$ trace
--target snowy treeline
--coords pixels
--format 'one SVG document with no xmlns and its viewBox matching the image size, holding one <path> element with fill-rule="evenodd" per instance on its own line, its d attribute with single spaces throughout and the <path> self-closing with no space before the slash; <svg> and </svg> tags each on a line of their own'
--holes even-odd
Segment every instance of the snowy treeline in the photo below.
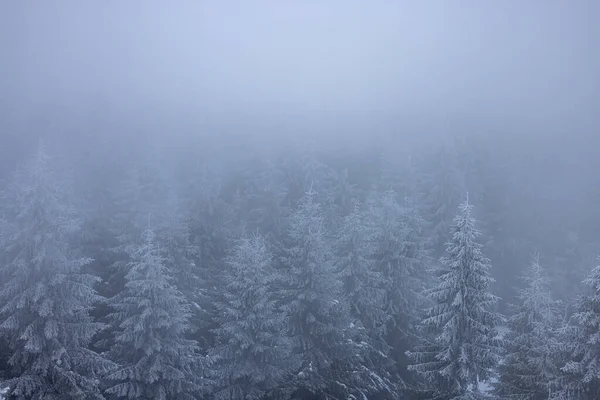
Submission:
<svg viewBox="0 0 600 400">
<path fill-rule="evenodd" d="M 356 159 L 332 162 L 314 150 L 287 154 L 266 162 L 259 157 L 240 170 L 221 171 L 197 160 L 199 155 L 168 157 L 157 148 L 145 150 L 140 157 L 122 157 L 107 165 L 108 153 L 75 161 L 77 169 L 55 157 L 41 143 L 2 188 L 0 220 L 0 316 L 1 364 L 9 399 L 419 399 L 593 399 L 600 395 L 600 266 L 592 270 L 578 300 L 565 296 L 549 278 L 559 274 L 544 265 L 544 254 L 527 258 L 536 248 L 507 251 L 510 208 L 497 203 L 500 171 L 476 156 L 482 151 L 476 145 L 467 150 L 444 146 L 403 163 L 384 156 L 372 170 L 361 170 Z M 524 254 L 514 272 L 530 262 L 516 295 L 502 301 L 511 307 L 501 308 L 494 277 L 508 274 L 497 267 Z"/>
</svg>

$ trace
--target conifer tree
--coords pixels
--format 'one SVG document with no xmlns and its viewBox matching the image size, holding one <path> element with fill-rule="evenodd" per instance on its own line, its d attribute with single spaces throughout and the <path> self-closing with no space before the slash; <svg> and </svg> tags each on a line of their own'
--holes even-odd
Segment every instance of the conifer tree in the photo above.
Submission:
<svg viewBox="0 0 600 400">
<path fill-rule="evenodd" d="M 219 296 L 219 289 L 222 285 L 220 274 L 224 267 L 224 259 L 227 247 L 231 239 L 236 233 L 232 222 L 231 209 L 222 198 L 222 181 L 220 176 L 206 165 L 202 164 L 194 168 L 191 182 L 188 186 L 185 196 L 187 216 L 186 220 L 190 230 L 190 242 L 193 246 L 194 251 L 193 264 L 194 270 L 192 274 L 188 276 L 188 283 L 181 286 L 185 294 L 194 307 L 193 323 L 195 330 L 193 337 L 199 341 L 202 347 L 213 347 L 215 338 L 212 332 L 216 325 L 217 310 L 215 308 L 216 300 Z M 185 274 L 179 274 L 178 281 L 185 280 Z"/>
<path fill-rule="evenodd" d="M 201 393 L 203 381 L 202 376 L 203 372 L 196 342 L 185 338 L 185 334 L 189 328 L 190 311 L 181 293 L 173 286 L 153 230 L 149 228 L 143 233 L 142 245 L 130 247 L 130 258 L 124 291 L 111 300 L 114 311 L 109 317 L 119 329 L 108 355 L 121 366 L 110 373 L 107 377 L 111 384 L 106 393 L 117 398 L 142 399 L 194 399 Z"/>
<path fill-rule="evenodd" d="M 573 318 L 576 325 L 572 327 L 568 340 L 571 358 L 562 369 L 565 374 L 559 380 L 560 390 L 553 396 L 558 399 L 591 399 L 600 397 L 600 265 L 593 269 L 584 283 L 590 287 L 590 292 L 578 300 Z"/>
<path fill-rule="evenodd" d="M 555 400 L 578 399 L 586 399 L 586 390 L 582 390 L 581 377 L 578 373 L 566 372 L 564 367 L 572 358 L 574 349 L 578 342 L 581 332 L 581 328 L 573 318 L 569 316 L 568 312 L 569 306 L 565 304 L 564 309 L 563 319 L 557 329 L 555 329 L 552 344 L 552 359 L 557 367 L 562 367 L 550 383 L 550 394 L 549 399 Z"/>
<path fill-rule="evenodd" d="M 340 229 L 336 233 L 336 239 L 334 243 L 334 248 L 336 256 L 336 268 L 344 278 L 344 290 L 349 301 L 352 316 L 360 321 L 364 328 L 381 333 L 382 327 L 387 319 L 384 308 L 386 296 L 384 276 L 381 271 L 376 270 L 376 263 L 373 257 L 376 244 L 374 240 L 375 231 L 372 226 L 367 220 L 367 216 L 363 211 L 359 202 L 355 202 L 352 212 L 343 219 Z"/>
<path fill-rule="evenodd" d="M 71 245 L 71 239 L 79 232 L 81 222 L 71 208 L 56 174 L 52 170 L 51 162 L 41 143 L 36 154 L 28 164 L 18 170 L 12 184 L 5 193 L 5 209 L 8 219 L 4 237 L 0 289 L 0 335 L 8 344 L 10 354 L 9 363 L 12 379 L 8 381 L 10 399 L 101 399 L 97 377 L 112 365 L 87 347 L 94 335 L 104 328 L 102 324 L 93 322 L 89 314 L 93 306 L 102 299 L 93 290 L 98 278 L 85 274 L 81 269 L 92 261 L 78 254 Z"/>
<path fill-rule="evenodd" d="M 110 291 L 106 296 L 115 296 L 123 287 L 131 255 L 142 242 L 143 233 L 147 229 L 148 215 L 152 217 L 153 230 L 157 241 L 161 246 L 161 255 L 170 269 L 170 275 L 176 288 L 183 294 L 189 304 L 193 305 L 193 321 L 199 324 L 204 321 L 207 313 L 201 304 L 201 290 L 205 288 L 199 260 L 199 247 L 192 241 L 191 228 L 187 203 L 178 192 L 178 188 L 166 167 L 161 164 L 161 156 L 144 153 L 141 161 L 129 163 L 121 180 L 117 181 L 111 189 L 112 213 L 103 217 L 110 220 L 110 225 L 115 243 L 110 250 L 112 263 L 110 268 L 103 268 Z M 109 334 L 100 344 L 105 348 L 111 347 Z"/>
<path fill-rule="evenodd" d="M 447 255 L 441 259 L 442 269 L 439 277 L 440 283 L 427 293 L 435 304 L 426 311 L 422 324 L 424 331 L 432 333 L 432 338 L 408 354 L 415 362 L 408 368 L 423 376 L 428 384 L 434 398 L 447 399 L 468 399 L 477 397 L 478 383 L 489 379 L 498 361 L 500 349 L 496 334 L 496 326 L 502 318 L 491 310 L 499 299 L 489 292 L 489 285 L 494 281 L 489 275 L 490 261 L 482 255 L 482 247 L 476 240 L 480 234 L 476 227 L 476 221 L 472 214 L 472 207 L 467 201 L 460 206 L 451 229 L 451 240 L 447 245 Z"/>
<path fill-rule="evenodd" d="M 503 362 L 499 366 L 499 380 L 495 386 L 495 393 L 503 398 L 530 400 L 547 399 L 552 391 L 552 384 L 558 375 L 560 366 L 556 364 L 552 353 L 557 349 L 556 330 L 559 319 L 559 312 L 556 301 L 551 298 L 548 279 L 543 268 L 540 264 L 539 257 L 536 253 L 524 278 L 527 286 L 521 290 L 518 297 L 519 303 L 515 308 L 515 313 L 508 320 L 508 332 L 504 337 L 506 353 Z"/>
<path fill-rule="evenodd" d="M 343 276 L 344 290 L 350 309 L 350 314 L 357 327 L 354 341 L 360 343 L 359 350 L 363 360 L 363 378 L 372 383 L 377 382 L 372 389 L 382 400 L 386 394 L 392 398 L 397 395 L 392 379 L 393 361 L 384 337 L 385 325 L 388 320 L 385 312 L 386 286 L 382 273 L 374 268 L 376 264 L 372 257 L 375 246 L 372 226 L 366 222 L 366 215 L 359 202 L 355 202 L 353 211 L 343 218 L 340 228 L 336 233 L 336 239 L 334 243 L 336 258 L 336 270 Z M 369 386 L 363 383 L 364 387 Z"/>
<path fill-rule="evenodd" d="M 371 259 L 374 263 L 374 268 L 382 277 L 384 293 L 384 314 L 386 318 L 384 328 L 385 340 L 391 351 L 391 355 L 396 363 L 398 373 L 402 374 L 408 361 L 405 352 L 413 347 L 415 343 L 414 326 L 419 322 L 416 310 L 422 308 L 424 300 L 422 293 L 425 288 L 426 278 L 424 265 L 427 256 L 425 251 L 422 233 L 424 224 L 415 207 L 407 199 L 402 205 L 396 198 L 396 193 L 391 190 L 384 193 L 373 192 L 369 199 L 365 223 L 372 232 L 371 240 L 373 244 Z"/>
<path fill-rule="evenodd" d="M 224 275 L 225 285 L 222 302 L 217 305 L 218 315 L 216 334 L 217 346 L 210 351 L 215 361 L 218 391 L 214 394 L 216 399 L 231 400 L 258 399 L 269 397 L 284 398 L 290 395 L 283 387 L 284 381 L 289 381 L 291 374 L 298 366 L 297 358 L 292 353 L 292 342 L 286 334 L 284 314 L 278 309 L 273 290 L 279 279 L 273 268 L 273 258 L 263 237 L 256 235 L 250 237 L 243 237 L 232 249 L 227 259 L 227 269 Z"/>
<path fill-rule="evenodd" d="M 342 292 L 342 281 L 334 269 L 334 257 L 330 242 L 325 233 L 324 218 L 319 204 L 315 202 L 315 193 L 311 188 L 300 201 L 299 208 L 290 216 L 288 238 L 288 245 L 282 258 L 282 289 L 279 293 L 282 303 L 282 307 L 293 342 L 294 354 L 300 358 L 301 365 L 297 372 L 299 389 L 315 395 L 325 395 L 340 381 L 336 367 L 344 364 L 344 371 L 352 371 L 354 364 L 348 367 L 347 362 L 355 358 L 355 353 L 346 332 L 352 327 L 349 311 Z"/>
<path fill-rule="evenodd" d="M 369 241 L 372 245 L 370 258 L 374 265 L 374 269 L 382 278 L 384 285 L 384 311 L 389 321 L 407 310 L 399 305 L 399 300 L 409 294 L 398 285 L 406 286 L 408 282 L 402 279 L 406 272 L 401 264 L 403 245 L 403 240 L 408 230 L 402 223 L 403 209 L 397 201 L 395 192 L 390 190 L 382 194 L 376 191 L 372 192 L 367 201 L 367 214 L 365 220 L 365 226 L 371 229 L 371 236 Z"/>
</svg>

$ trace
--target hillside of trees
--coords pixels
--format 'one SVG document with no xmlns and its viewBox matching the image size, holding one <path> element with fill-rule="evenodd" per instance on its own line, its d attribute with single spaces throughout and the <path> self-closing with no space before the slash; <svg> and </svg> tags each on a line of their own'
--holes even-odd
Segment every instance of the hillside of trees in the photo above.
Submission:
<svg viewBox="0 0 600 400">
<path fill-rule="evenodd" d="M 543 196 L 553 192 L 550 161 L 472 135 L 407 150 L 398 145 L 353 152 L 324 149 L 309 144 L 247 155 L 232 162 L 233 153 L 222 163 L 202 145 L 166 146 L 164 141 L 150 139 L 123 146 L 94 139 L 65 146 L 41 140 L 3 175 L 0 202 L 0 372 L 7 399 L 204 399 L 227 400 L 354 399 L 600 399 L 600 279 L 597 202 L 600 198 L 592 186 L 574 207 L 557 212 Z"/>
</svg>

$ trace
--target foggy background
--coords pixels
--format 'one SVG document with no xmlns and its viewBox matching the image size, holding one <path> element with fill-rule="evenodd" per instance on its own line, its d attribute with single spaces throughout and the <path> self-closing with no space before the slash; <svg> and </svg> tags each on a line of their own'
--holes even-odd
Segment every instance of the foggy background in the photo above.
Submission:
<svg viewBox="0 0 600 400">
<path fill-rule="evenodd" d="M 217 311 L 228 279 L 236 279 L 227 262 L 244 230 L 260 233 L 276 259 L 263 274 L 265 291 L 274 289 L 268 273 L 282 272 L 294 216 L 301 215 L 305 193 L 315 185 L 325 246 L 338 246 L 354 201 L 365 203 L 357 220 L 392 241 L 398 269 L 391 279 L 382 272 L 381 285 L 405 307 L 385 338 L 376 325 L 366 335 L 392 349 L 371 366 L 403 394 L 424 383 L 409 371 L 406 351 L 416 348 L 414 321 L 420 316 L 420 292 L 431 283 L 430 268 L 438 265 L 455 211 L 468 194 L 482 233 L 483 253 L 491 259 L 492 292 L 501 298 L 496 310 L 509 316 L 531 255 L 538 252 L 551 280 L 551 290 L 567 320 L 600 251 L 600 2 L 595 0 L 411 1 L 296 0 L 212 1 L 42 1 L 0 1 L 0 191 L 15 188 L 6 184 L 17 166 L 30 158 L 41 138 L 73 204 L 82 215 L 83 231 L 76 249 L 95 259 L 88 270 L 103 281 L 98 292 L 107 298 L 123 292 L 125 278 L 112 269 L 133 257 L 122 250 L 135 244 L 153 214 L 160 243 L 168 249 L 176 287 L 194 308 L 191 324 L 203 358 L 228 339 L 215 333 L 225 317 Z M 15 217 L 20 203 L 1 198 L 0 223 Z M 379 252 L 377 240 L 367 259 L 385 272 L 387 252 Z M 98 306 L 90 318 L 103 321 L 110 311 Z M 551 331 L 565 343 L 573 341 L 556 333 L 562 325 L 554 320 Z M 373 240 L 366 228 L 356 246 Z M 6 355 L 0 351 L 0 379 L 4 375 Z M 99 354 L 106 349 L 94 342 L 88 347 Z M 331 256 L 343 264 L 344 248 Z M 563 366 L 572 355 L 558 355 Z M 290 375 L 301 371 L 289 363 Z M 0 234 L 7 242 L 17 235 Z M 346 332 L 342 322 L 333 331 Z M 203 367 L 193 373 L 204 378 Z M 217 368 L 206 375 L 224 373 Z"/>
<path fill-rule="evenodd" d="M 596 156 L 599 141 L 600 71 L 600 5 L 595 1 L 414 2 L 410 1 L 259 1 L 230 1 L 124 2 L 34 1 L 2 2 L 0 12 L 0 170 L 5 177 L 43 136 L 55 154 L 78 154 L 82 159 L 98 149 L 127 156 L 150 137 L 174 155 L 194 145 L 203 150 L 205 159 L 231 168 L 257 153 L 280 151 L 311 145 L 331 154 L 374 154 L 384 149 L 399 161 L 417 150 L 435 149 L 439 144 L 467 136 L 483 138 L 492 155 L 504 162 L 515 156 L 527 161 L 511 165 L 510 176 L 520 177 L 520 185 L 535 187 L 537 201 L 507 206 L 528 215 L 532 206 L 549 222 L 576 215 L 582 225 L 594 219 L 582 211 L 597 200 L 599 163 Z M 523 191 L 515 183 L 503 191 Z"/>
<path fill-rule="evenodd" d="M 596 130 L 599 89 L 599 4 L 594 1 L 413 2 L 409 1 L 262 1 L 232 1 L 123 2 L 33 1 L 3 2 L 0 9 L 1 90 L 2 134 L 12 138 L 3 140 L 3 159 L 11 155 L 10 147 L 27 135 L 93 134 L 142 135 L 160 131 L 162 135 L 204 135 L 212 141 L 226 141 L 230 135 L 243 136 L 252 143 L 318 138 L 330 144 L 371 143 L 386 135 L 409 141 L 464 132 L 534 140 L 538 146 L 551 148 L 564 140 L 587 149 Z"/>
</svg>

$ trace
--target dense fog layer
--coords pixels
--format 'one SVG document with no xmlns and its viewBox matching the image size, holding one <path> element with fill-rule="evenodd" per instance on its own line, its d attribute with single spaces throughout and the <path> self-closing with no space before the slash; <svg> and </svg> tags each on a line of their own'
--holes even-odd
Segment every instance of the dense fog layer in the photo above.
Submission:
<svg viewBox="0 0 600 400">
<path fill-rule="evenodd" d="M 345 399 L 460 398 L 592 399 L 600 394 L 600 373 L 596 367 L 598 319 L 600 227 L 600 114 L 600 5 L 597 1 L 408 2 L 277 1 L 65 2 L 18 1 L 0 3 L 0 322 L 2 385 L 14 399 L 87 398 Z"/>
</svg>

